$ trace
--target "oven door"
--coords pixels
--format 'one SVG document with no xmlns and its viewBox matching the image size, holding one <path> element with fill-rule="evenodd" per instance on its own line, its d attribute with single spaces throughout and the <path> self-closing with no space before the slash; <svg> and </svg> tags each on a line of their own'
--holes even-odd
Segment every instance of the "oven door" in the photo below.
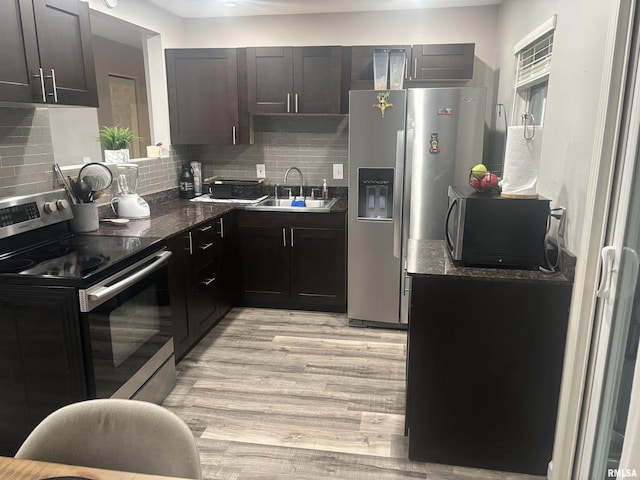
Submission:
<svg viewBox="0 0 640 480">
<path fill-rule="evenodd" d="M 80 290 L 79 295 L 84 329 L 89 345 L 86 355 L 90 395 L 100 398 L 135 398 L 159 402 L 175 383 L 175 365 L 173 353 L 172 324 L 168 285 L 168 262 L 171 252 L 160 251 L 121 271 L 117 274 L 85 290 Z M 152 393 L 141 393 L 141 389 L 148 385 Z"/>
</svg>

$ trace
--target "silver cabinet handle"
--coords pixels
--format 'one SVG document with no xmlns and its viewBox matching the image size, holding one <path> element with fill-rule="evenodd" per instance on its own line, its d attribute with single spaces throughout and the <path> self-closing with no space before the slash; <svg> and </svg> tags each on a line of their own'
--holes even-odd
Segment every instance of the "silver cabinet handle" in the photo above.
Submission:
<svg viewBox="0 0 640 480">
<path fill-rule="evenodd" d="M 43 99 L 43 103 L 47 103 L 47 97 L 45 87 L 44 76 L 43 69 L 39 67 L 39 73 L 38 75 L 34 75 L 34 78 L 38 78 L 40 79 L 41 93 Z"/>
<path fill-rule="evenodd" d="M 409 64 L 409 60 L 405 55 L 405 74 L 404 78 L 407 79 L 409 79 L 409 67 L 408 62 Z"/>
<path fill-rule="evenodd" d="M 189 254 L 192 255 L 193 255 L 193 244 L 192 231 L 188 232 L 189 246 Z"/>
<path fill-rule="evenodd" d="M 205 232 L 211 229 L 213 227 L 210 225 L 207 226 L 199 228 L 200 233 L 201 232 Z"/>
<path fill-rule="evenodd" d="M 53 93 L 48 95 L 53 96 L 55 104 L 56 103 L 58 103 L 57 88 L 56 80 L 55 75 L 55 71 L 52 67 L 51 71 L 51 75 L 50 75 L 46 77 L 52 79 Z"/>
<path fill-rule="evenodd" d="M 284 226 L 282 229 L 283 245 L 284 247 L 288 246 L 286 244 L 286 230 Z"/>
<path fill-rule="evenodd" d="M 297 92 L 295 95 L 295 113 L 299 113 L 299 95 Z"/>
<path fill-rule="evenodd" d="M 208 279 L 204 279 L 201 283 L 201 285 L 207 287 L 211 285 L 216 279 L 216 277 L 215 277 Z"/>
<path fill-rule="evenodd" d="M 417 72 L 418 64 L 418 60 L 416 57 L 414 60 L 414 79 L 417 79 L 418 77 Z"/>
<path fill-rule="evenodd" d="M 237 145 L 237 130 L 236 126 L 232 126 L 232 143 L 233 145 Z"/>
<path fill-rule="evenodd" d="M 291 248 L 295 247 L 294 246 L 294 228 L 290 228 L 290 236 Z"/>
<path fill-rule="evenodd" d="M 289 93 L 287 93 L 287 113 L 291 113 L 291 94 Z"/>
<path fill-rule="evenodd" d="M 220 225 L 220 237 L 223 238 L 224 238 L 224 222 L 222 218 L 219 219 Z"/>
<path fill-rule="evenodd" d="M 208 249 L 214 245 L 214 243 L 208 243 L 198 247 L 203 251 L 204 251 Z"/>
</svg>

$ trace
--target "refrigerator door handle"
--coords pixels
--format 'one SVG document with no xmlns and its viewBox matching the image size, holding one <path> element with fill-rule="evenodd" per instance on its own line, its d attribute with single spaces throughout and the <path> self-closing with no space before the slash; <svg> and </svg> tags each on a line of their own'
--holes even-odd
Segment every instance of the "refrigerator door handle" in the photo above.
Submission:
<svg viewBox="0 0 640 480">
<path fill-rule="evenodd" d="M 394 255 L 395 259 L 400 257 L 401 241 L 402 215 L 402 193 L 404 174 L 404 154 L 405 132 L 403 130 L 397 132 L 396 149 L 396 160 L 393 197 L 393 203 Z"/>
</svg>

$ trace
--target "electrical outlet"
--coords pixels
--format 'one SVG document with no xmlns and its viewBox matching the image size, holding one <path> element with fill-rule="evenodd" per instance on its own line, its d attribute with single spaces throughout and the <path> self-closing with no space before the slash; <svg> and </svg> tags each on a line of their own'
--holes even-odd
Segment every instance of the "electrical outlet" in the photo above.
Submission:
<svg viewBox="0 0 640 480">
<path fill-rule="evenodd" d="M 256 174 L 258 178 L 266 178 L 266 168 L 265 164 L 256 164 Z"/>
<path fill-rule="evenodd" d="M 343 164 L 333 164 L 333 179 L 343 179 Z"/>
</svg>

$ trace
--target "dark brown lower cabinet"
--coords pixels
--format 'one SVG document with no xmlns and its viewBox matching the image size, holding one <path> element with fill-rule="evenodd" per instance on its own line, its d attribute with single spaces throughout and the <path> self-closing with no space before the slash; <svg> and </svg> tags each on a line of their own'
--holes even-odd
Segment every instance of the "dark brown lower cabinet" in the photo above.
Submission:
<svg viewBox="0 0 640 480">
<path fill-rule="evenodd" d="M 445 464 L 545 475 L 552 453 L 572 284 L 549 281 L 497 281 L 460 277 L 414 276 L 412 283 L 407 365 L 407 421 L 410 459 Z"/>
<path fill-rule="evenodd" d="M 81 339 L 77 294 L 75 288 L 33 287 L 2 285 L 0 294 L 0 455 L 13 456 L 30 431 L 45 417 L 59 407 L 88 398 Z"/>
<path fill-rule="evenodd" d="M 174 346 L 176 359 L 179 360 L 236 304 L 237 290 L 233 265 L 235 257 L 234 236 L 235 224 L 234 211 L 219 218 L 198 225 L 189 231 L 168 240 L 168 247 L 172 254 L 169 266 L 171 305 L 174 324 Z"/>
<path fill-rule="evenodd" d="M 336 311 L 346 311 L 346 242 L 344 213 L 318 214 L 240 211 L 238 222 L 241 274 L 241 303 L 250 306 Z"/>
</svg>

